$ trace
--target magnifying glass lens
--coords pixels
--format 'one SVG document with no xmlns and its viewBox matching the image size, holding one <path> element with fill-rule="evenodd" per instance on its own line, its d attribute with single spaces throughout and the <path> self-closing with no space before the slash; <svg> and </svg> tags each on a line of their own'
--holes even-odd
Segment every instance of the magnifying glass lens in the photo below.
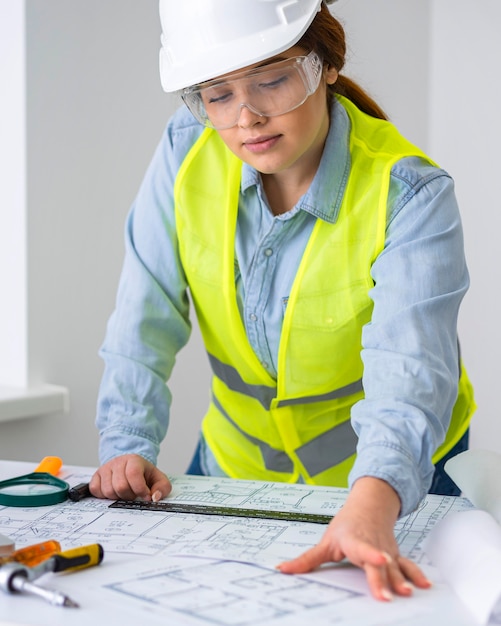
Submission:
<svg viewBox="0 0 501 626">
<path fill-rule="evenodd" d="M 55 485 L 45 484 L 25 484 L 23 485 L 15 485 L 0 487 L 0 495 L 25 496 L 35 496 L 56 493 L 61 491 L 61 488 Z"/>
<path fill-rule="evenodd" d="M 67 483 L 48 473 L 39 472 L 29 474 L 0 482 L 0 505 L 5 506 L 13 506 L 24 507 L 52 505 L 66 500 L 69 488 Z"/>
</svg>

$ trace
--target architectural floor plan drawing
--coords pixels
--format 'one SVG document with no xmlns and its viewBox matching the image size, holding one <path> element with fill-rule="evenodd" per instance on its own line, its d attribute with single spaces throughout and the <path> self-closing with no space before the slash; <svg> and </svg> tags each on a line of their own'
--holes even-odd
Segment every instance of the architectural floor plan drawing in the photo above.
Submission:
<svg viewBox="0 0 501 626">
<path fill-rule="evenodd" d="M 132 554 L 150 556 L 170 554 L 234 560 L 270 565 L 274 565 L 284 559 L 293 557 L 318 542 L 325 530 L 325 526 L 321 524 L 252 518 L 241 518 L 221 516 L 108 508 L 111 501 L 90 498 L 75 502 L 67 501 L 59 505 L 33 508 L 0 507 L 0 531 L 14 539 L 18 547 L 47 539 L 56 539 L 66 548 L 87 543 L 100 542 L 105 546 L 107 553 Z M 288 485 L 216 478 L 180 476 L 172 478 L 174 489 L 169 499 L 180 502 L 192 502 L 253 508 L 335 514 L 343 504 L 346 490 L 300 485 Z M 453 510 L 464 510 L 472 506 L 467 499 L 438 496 L 428 496 L 414 513 L 400 520 L 396 526 L 396 534 L 402 553 L 419 562 L 425 561 L 426 557 L 420 547 L 422 541 L 437 521 Z M 72 485 L 87 479 L 86 475 L 72 474 L 64 478 Z"/>
<path fill-rule="evenodd" d="M 175 625 L 204 626 L 303 626 L 308 623 L 326 626 L 403 626 L 441 626 L 445 623 L 452 623 L 456 626 L 472 626 L 473 622 L 461 609 L 449 588 L 439 584 L 431 593 L 416 591 L 412 598 L 398 599 L 390 603 L 376 603 L 368 594 L 366 589 L 357 590 L 357 582 L 350 578 L 335 579 L 321 575 L 286 576 L 274 570 L 256 564 L 173 556 L 167 560 L 159 558 L 132 564 L 128 567 L 116 566 L 107 572 L 107 580 L 100 580 L 100 591 L 121 605 L 143 613 L 145 619 L 162 618 Z M 359 586 L 363 588 L 363 572 L 356 570 Z"/>
<path fill-rule="evenodd" d="M 327 525 L 283 520 L 109 508 L 111 501 L 89 498 L 76 502 L 67 501 L 57 505 L 32 508 L 0 507 L 0 532 L 12 538 L 18 547 L 49 539 L 58 540 L 64 549 L 95 542 L 104 545 L 105 559 L 100 567 L 77 574 L 86 583 L 80 592 L 82 601 L 92 607 L 92 597 L 99 598 L 101 612 L 104 597 L 114 616 L 123 615 L 126 620 L 144 618 L 153 626 L 169 622 L 181 626 L 248 626 L 252 625 L 291 626 L 310 622 L 325 625 L 375 626 L 435 624 L 453 623 L 457 626 L 471 626 L 471 621 L 459 612 L 455 615 L 457 599 L 451 600 L 451 590 L 439 582 L 431 593 L 416 592 L 414 598 L 378 604 L 369 596 L 364 572 L 346 564 L 326 567 L 308 575 L 287 576 L 274 569 L 278 563 L 301 553 L 318 542 Z M 180 476 L 172 478 L 173 491 L 168 500 L 189 503 L 335 515 L 344 502 L 347 491 L 340 489 L 215 478 Z M 428 496 L 414 513 L 399 521 L 395 529 L 401 552 L 427 567 L 431 567 L 421 546 L 433 526 L 451 512 L 471 509 L 471 503 L 463 498 Z M 62 476 L 71 485 L 88 480 L 91 474 L 75 471 Z M 57 578 L 58 587 L 71 591 L 71 578 Z M 45 620 L 42 607 L 40 625 L 54 624 L 48 612 Z M 82 613 L 82 624 L 93 615 Z M 71 624 L 81 624 L 76 614 Z"/>
<path fill-rule="evenodd" d="M 346 494 L 346 490 L 340 489 L 299 484 L 275 483 L 236 480 L 225 478 L 192 477 L 181 476 L 173 478 L 173 490 L 168 499 L 180 502 L 188 503 L 192 502 L 205 504 L 252 509 L 283 510 L 294 512 L 318 513 L 328 515 L 334 515 L 342 505 Z"/>
<path fill-rule="evenodd" d="M 166 611 L 176 617 L 193 624 L 216 624 L 228 626 L 253 626 L 259 624 L 288 624 L 293 616 L 294 620 L 306 617 L 309 612 L 327 606 L 339 606 L 343 603 L 363 596 L 359 593 L 299 577 L 284 576 L 277 572 L 251 564 L 225 561 L 210 561 L 174 558 L 168 567 L 160 571 L 146 571 L 137 576 L 137 571 L 131 579 L 122 579 L 104 586 L 108 591 L 121 594 L 121 599 L 129 600 L 133 598 L 149 608 L 150 612 L 161 614 Z"/>
</svg>

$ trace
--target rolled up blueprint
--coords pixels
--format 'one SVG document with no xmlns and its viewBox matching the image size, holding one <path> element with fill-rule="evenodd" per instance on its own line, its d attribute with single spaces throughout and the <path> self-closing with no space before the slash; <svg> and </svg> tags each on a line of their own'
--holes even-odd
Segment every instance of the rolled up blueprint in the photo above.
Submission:
<svg viewBox="0 0 501 626">
<path fill-rule="evenodd" d="M 501 475 L 501 455 L 487 450 L 467 450 L 446 462 L 445 470 L 456 484 L 477 509 L 448 515 L 437 524 L 425 540 L 423 547 L 434 566 L 438 568 L 443 577 L 468 609 L 478 624 L 501 623 L 501 483 L 499 479 Z"/>
<path fill-rule="evenodd" d="M 490 622 L 499 623 L 494 617 L 501 617 L 501 528 L 491 515 L 482 510 L 472 510 L 448 515 L 439 522 L 425 540 L 424 548 L 433 565 L 438 568 L 444 578 L 478 623 L 484 625 Z"/>
</svg>

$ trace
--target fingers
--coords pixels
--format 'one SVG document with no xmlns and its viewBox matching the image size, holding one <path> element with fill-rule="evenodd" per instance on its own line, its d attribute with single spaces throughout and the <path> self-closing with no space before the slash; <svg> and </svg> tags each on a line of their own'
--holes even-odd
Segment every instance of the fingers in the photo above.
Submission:
<svg viewBox="0 0 501 626">
<path fill-rule="evenodd" d="M 431 583 L 416 564 L 410 560 L 398 555 L 393 559 L 387 552 L 375 548 L 367 543 L 361 542 L 347 552 L 351 553 L 348 559 L 355 565 L 364 570 L 370 591 L 374 598 L 381 601 L 391 601 L 394 594 L 405 597 L 413 594 L 413 586 L 421 588 L 429 588 Z M 321 542 L 318 545 L 308 550 L 293 560 L 281 563 L 277 567 L 282 573 L 291 574 L 298 574 L 310 572 L 324 563 L 341 561 L 346 556 L 338 549 L 327 543 Z"/>
<path fill-rule="evenodd" d="M 399 557 L 398 561 L 400 569 L 404 577 L 416 587 L 423 589 L 431 588 L 432 584 L 431 581 L 427 578 L 419 567 L 411 560 L 403 557 Z"/>
<path fill-rule="evenodd" d="M 363 568 L 365 572 L 370 591 L 374 598 L 384 601 L 391 601 L 394 593 L 403 597 L 412 595 L 413 587 L 403 574 L 400 565 L 400 556 L 396 560 L 390 559 L 385 566 L 377 567 L 367 563 Z"/>
<path fill-rule="evenodd" d="M 293 574 L 297 574 L 309 572 L 318 567 L 324 562 L 335 560 L 328 555 L 326 550 L 322 544 L 319 544 L 308 550 L 293 560 L 281 563 L 277 567 L 282 573 Z"/>
<path fill-rule="evenodd" d="M 383 601 L 391 601 L 393 597 L 390 584 L 388 579 L 388 575 L 384 567 L 375 567 L 371 565 L 365 565 L 363 568 L 365 572 L 369 588 L 374 598 Z"/>
<path fill-rule="evenodd" d="M 89 485 L 91 493 L 97 497 L 112 499 L 120 499 L 129 500 L 149 495 L 149 490 L 143 477 L 142 481 L 129 470 L 129 476 L 127 476 L 125 467 L 116 463 L 109 466 L 106 465 L 99 469 L 92 478 Z"/>
<path fill-rule="evenodd" d="M 106 488 L 103 483 L 102 468 L 99 468 L 94 474 L 91 479 L 89 483 L 89 489 L 92 495 L 99 498 L 107 498 Z"/>
<path fill-rule="evenodd" d="M 304 573 L 309 572 L 327 562 L 339 562 L 347 555 L 336 546 L 324 541 L 314 547 L 308 550 L 293 560 L 279 564 L 278 569 L 284 573 Z M 391 561 L 391 557 L 385 552 L 377 549 L 370 545 L 365 543 L 359 543 L 354 549 L 350 551 L 350 560 L 353 564 L 363 568 L 364 566 L 369 565 L 376 567 L 386 566 Z"/>
<path fill-rule="evenodd" d="M 92 494 L 97 497 L 112 499 L 132 500 L 138 498 L 151 501 L 153 493 L 156 501 L 168 495 L 171 490 L 171 485 L 167 477 L 151 463 L 138 455 L 123 455 L 112 460 L 100 467 L 91 479 L 89 487 Z"/>
<path fill-rule="evenodd" d="M 414 587 L 425 589 L 429 588 L 433 585 L 417 565 L 409 559 L 399 556 L 385 567 L 377 568 L 367 564 L 364 568 L 371 593 L 376 599 L 388 601 L 392 599 L 394 593 L 401 596 L 408 596 L 412 595 Z"/>
<path fill-rule="evenodd" d="M 147 474 L 146 479 L 150 488 L 151 498 L 152 502 L 157 502 L 167 496 L 172 491 L 172 486 L 166 475 L 155 467 Z"/>
</svg>

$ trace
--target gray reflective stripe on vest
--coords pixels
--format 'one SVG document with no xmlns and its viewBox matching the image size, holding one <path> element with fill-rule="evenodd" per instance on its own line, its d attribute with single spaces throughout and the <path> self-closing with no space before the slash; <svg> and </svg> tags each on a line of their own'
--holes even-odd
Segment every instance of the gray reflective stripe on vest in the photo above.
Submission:
<svg viewBox="0 0 501 626">
<path fill-rule="evenodd" d="M 209 353 L 208 354 L 209 359 L 213 373 L 226 384 L 229 389 L 239 392 L 258 400 L 265 409 L 270 410 L 271 402 L 276 395 L 276 387 L 270 387 L 263 385 L 252 385 L 244 382 L 237 370 L 232 366 L 223 363 L 218 359 Z"/>
<path fill-rule="evenodd" d="M 321 434 L 295 450 L 298 457 L 310 476 L 314 476 L 333 467 L 355 454 L 358 439 L 349 421 L 346 421 L 326 432 Z M 268 443 L 246 433 L 228 414 L 223 408 L 217 398 L 213 395 L 213 403 L 223 416 L 249 441 L 258 447 L 262 455 L 266 469 L 271 471 L 292 473 L 293 469 L 293 464 L 289 456 L 284 452 L 271 447 Z"/>
<path fill-rule="evenodd" d="M 290 458 L 283 451 L 272 448 L 269 444 L 250 435 L 241 429 L 228 414 L 223 408 L 216 397 L 213 396 L 213 402 L 215 406 L 226 419 L 244 436 L 252 443 L 259 447 L 266 469 L 272 471 L 292 473 L 293 469 L 293 464 Z"/>
<path fill-rule="evenodd" d="M 302 446 L 295 451 L 297 455 L 310 475 L 313 476 L 329 469 L 332 467 L 341 463 L 356 453 L 358 438 L 351 425 L 349 420 L 318 436 Z"/>
<path fill-rule="evenodd" d="M 242 393 L 257 400 L 267 410 L 269 410 L 272 402 L 276 395 L 276 387 L 269 387 L 265 385 L 254 385 L 244 382 L 235 367 L 223 363 L 218 359 L 209 353 L 208 355 L 212 370 L 215 375 L 226 384 L 229 389 Z M 286 406 L 311 403 L 336 399 L 354 394 L 363 389 L 361 378 L 359 380 L 340 388 L 324 394 L 282 400 L 278 402 L 278 406 Z"/>
<path fill-rule="evenodd" d="M 287 406 L 299 404 L 311 403 L 335 399 L 357 393 L 363 389 L 362 380 L 362 379 L 356 381 L 336 390 L 323 394 L 309 396 L 301 398 L 293 398 L 279 401 L 277 406 Z"/>
</svg>

